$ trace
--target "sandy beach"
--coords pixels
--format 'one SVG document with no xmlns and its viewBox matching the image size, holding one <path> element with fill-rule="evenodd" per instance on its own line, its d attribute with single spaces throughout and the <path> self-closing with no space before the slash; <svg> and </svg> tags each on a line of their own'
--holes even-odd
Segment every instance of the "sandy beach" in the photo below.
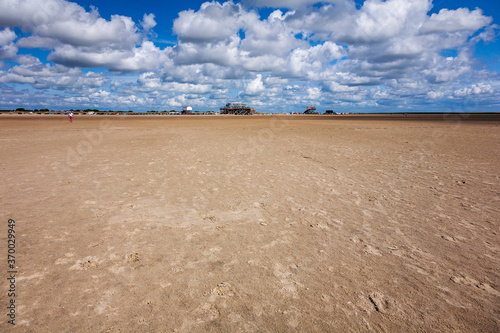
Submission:
<svg viewBox="0 0 500 333">
<path fill-rule="evenodd" d="M 500 328 L 500 120 L 483 118 L 403 117 L 269 116 L 76 116 L 72 124 L 64 116 L 0 115 L 1 180 L 0 185 L 2 269 L 0 331 L 39 332 L 469 332 L 498 332 Z M 7 257 L 8 220 L 15 220 L 15 327 L 8 323 L 9 289 Z"/>
</svg>

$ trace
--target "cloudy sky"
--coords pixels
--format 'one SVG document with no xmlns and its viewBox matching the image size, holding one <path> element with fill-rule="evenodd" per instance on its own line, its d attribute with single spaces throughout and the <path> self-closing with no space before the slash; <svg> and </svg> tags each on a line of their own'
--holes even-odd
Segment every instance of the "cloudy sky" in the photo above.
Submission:
<svg viewBox="0 0 500 333">
<path fill-rule="evenodd" d="M 81 0 L 73 2 L 62 0 L 0 0 L 0 109 L 24 108 L 126 110 L 179 110 L 188 104 L 196 110 L 217 110 L 230 101 L 247 102 L 260 112 L 303 111 L 307 105 L 314 105 L 321 111 L 328 109 L 347 112 L 434 111 L 459 112 L 500 111 L 500 32 L 499 21 L 500 5 L 498 1 L 430 0 L 330 0 L 319 2 L 312 0 L 248 0 L 223 2 L 134 0 L 130 1 Z"/>
</svg>

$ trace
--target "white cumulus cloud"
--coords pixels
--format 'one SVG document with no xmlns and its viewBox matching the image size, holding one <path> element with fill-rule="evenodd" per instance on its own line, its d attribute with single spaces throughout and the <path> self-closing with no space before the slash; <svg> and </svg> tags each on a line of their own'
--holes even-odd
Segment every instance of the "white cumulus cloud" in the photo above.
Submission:
<svg viewBox="0 0 500 333">
<path fill-rule="evenodd" d="M 17 38 L 16 34 L 12 29 L 6 28 L 7 29 L 0 30 L 0 60 L 8 60 L 14 57 L 17 53 L 18 49 L 16 45 L 15 45 L 13 41 Z"/>
<path fill-rule="evenodd" d="M 476 31 L 481 28 L 490 24 L 492 20 L 492 18 L 483 15 L 482 10 L 478 9 L 471 11 L 466 8 L 460 8 L 456 10 L 441 9 L 438 14 L 432 14 L 429 19 L 424 22 L 420 29 L 421 33 L 439 33 L 443 32 L 450 33 L 461 31 Z"/>
<path fill-rule="evenodd" d="M 464 97 L 474 95 L 489 94 L 493 93 L 493 90 L 490 84 L 478 83 L 478 84 L 474 84 L 469 87 L 465 87 L 454 92 L 454 96 L 460 97 Z"/>
<path fill-rule="evenodd" d="M 247 85 L 245 89 L 241 94 L 241 96 L 256 96 L 263 92 L 265 89 L 264 84 L 262 80 L 262 76 L 261 74 L 257 74 L 255 79 L 251 80 Z"/>
</svg>

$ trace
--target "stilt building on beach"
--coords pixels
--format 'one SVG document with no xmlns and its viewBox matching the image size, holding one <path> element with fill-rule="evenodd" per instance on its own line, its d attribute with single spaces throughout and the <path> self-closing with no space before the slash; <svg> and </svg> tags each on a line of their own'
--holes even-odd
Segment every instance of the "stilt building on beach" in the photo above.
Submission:
<svg viewBox="0 0 500 333">
<path fill-rule="evenodd" d="M 314 106 L 307 106 L 306 111 L 304 111 L 304 114 L 318 114 L 320 113 L 316 111 L 316 107 Z"/>
<path fill-rule="evenodd" d="M 255 114 L 255 110 L 252 108 L 248 107 L 246 103 L 238 103 L 235 102 L 231 103 L 227 103 L 224 107 L 220 108 L 221 114 L 226 114 L 245 115 L 250 115 Z"/>
</svg>

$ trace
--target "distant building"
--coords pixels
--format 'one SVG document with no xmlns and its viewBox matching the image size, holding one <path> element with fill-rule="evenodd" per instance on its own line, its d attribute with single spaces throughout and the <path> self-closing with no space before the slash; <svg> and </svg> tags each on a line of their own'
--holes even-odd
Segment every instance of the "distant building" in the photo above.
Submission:
<svg viewBox="0 0 500 333">
<path fill-rule="evenodd" d="M 182 110 L 181 114 L 191 114 L 192 112 L 192 107 L 190 106 L 184 106 Z"/>
<path fill-rule="evenodd" d="M 318 114 L 320 113 L 316 111 L 316 107 L 314 106 L 307 106 L 306 111 L 304 111 L 304 114 Z"/>
<path fill-rule="evenodd" d="M 254 109 L 249 107 L 246 103 L 240 103 L 235 102 L 231 103 L 227 103 L 224 107 L 220 108 L 221 114 L 226 114 L 245 115 L 251 115 L 255 114 L 255 110 Z"/>
</svg>

